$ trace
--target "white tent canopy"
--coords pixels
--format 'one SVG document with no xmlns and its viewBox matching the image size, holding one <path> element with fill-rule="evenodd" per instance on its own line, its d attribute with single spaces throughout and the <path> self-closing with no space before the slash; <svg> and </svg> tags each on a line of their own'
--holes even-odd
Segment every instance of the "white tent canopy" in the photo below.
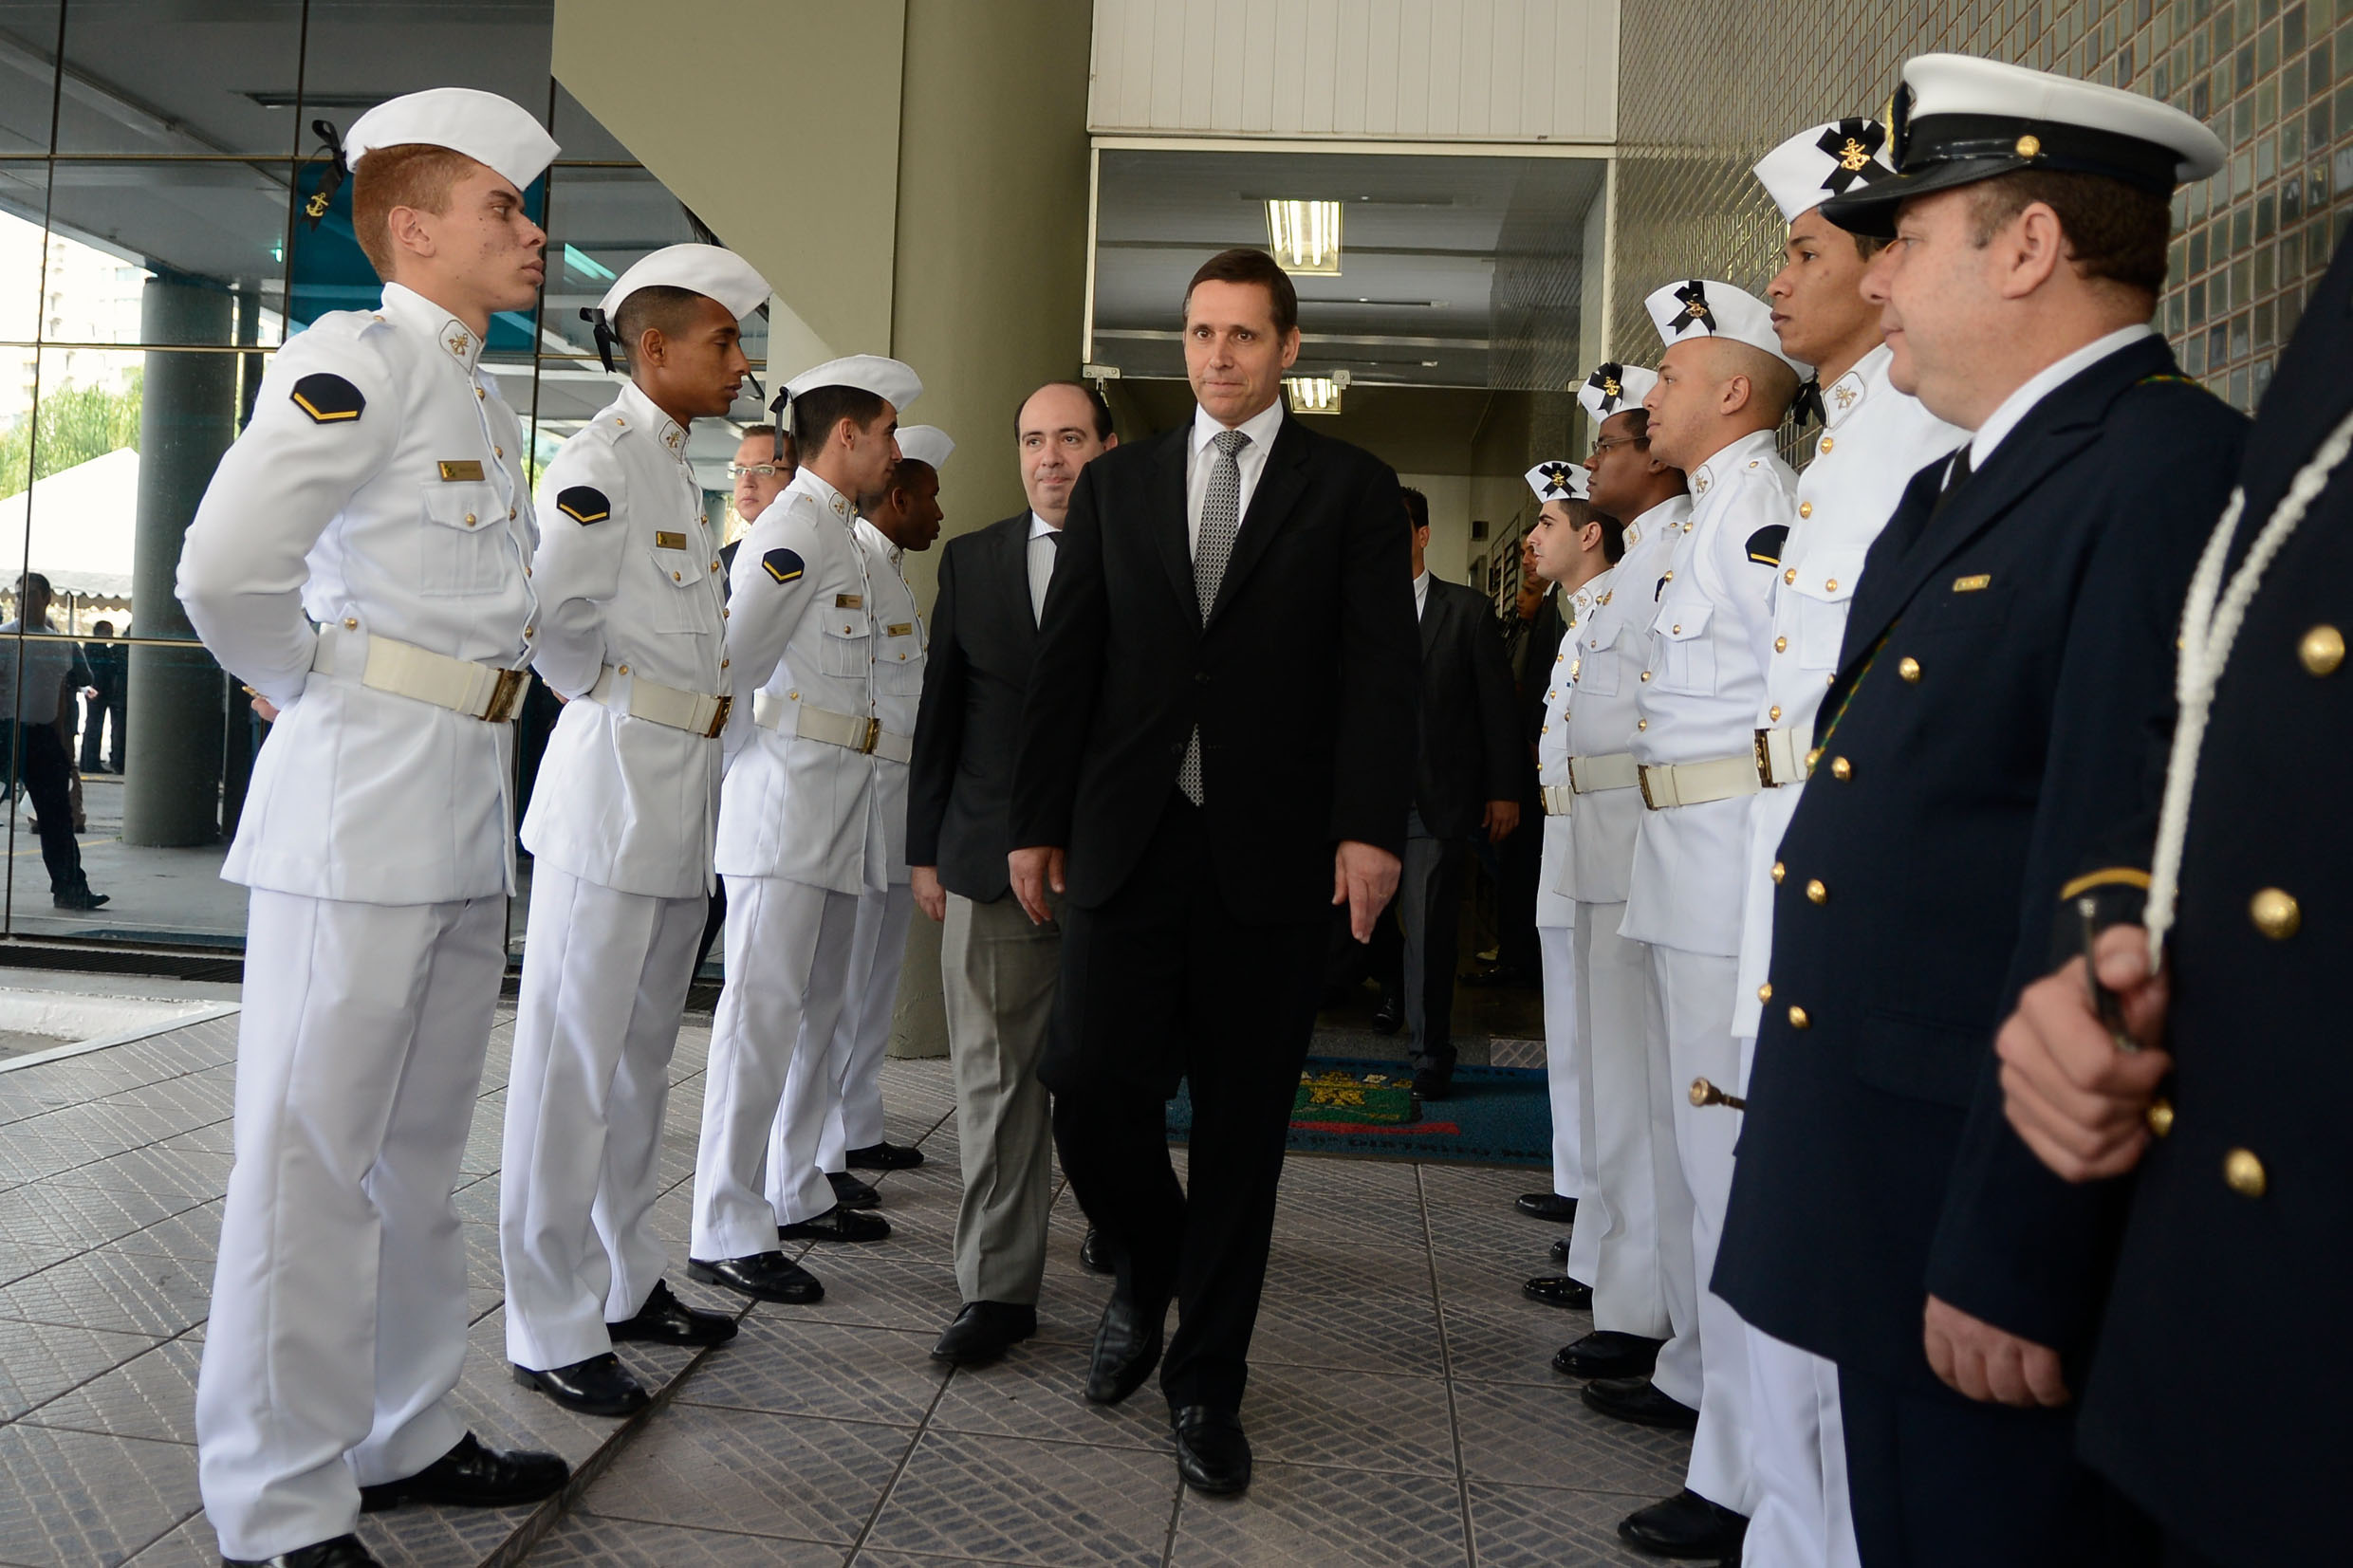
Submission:
<svg viewBox="0 0 2353 1568">
<path fill-rule="evenodd" d="M 0 500 L 0 589 L 10 589 L 24 566 L 47 577 L 61 608 L 68 596 L 126 603 L 132 586 L 139 455 L 135 450 L 121 449 L 39 480 L 28 490 Z M 30 553 L 26 553 L 28 522 L 32 531 Z"/>
</svg>

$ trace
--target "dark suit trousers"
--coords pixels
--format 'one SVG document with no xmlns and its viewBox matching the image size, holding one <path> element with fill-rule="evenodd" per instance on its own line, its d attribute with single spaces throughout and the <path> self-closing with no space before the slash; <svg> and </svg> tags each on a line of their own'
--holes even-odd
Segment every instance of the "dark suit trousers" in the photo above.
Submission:
<svg viewBox="0 0 2353 1568">
<path fill-rule="evenodd" d="M 1412 1031 L 1412 1060 L 1415 1066 L 1452 1069 L 1456 1056 L 1451 1034 L 1451 1016 L 1458 958 L 1460 909 L 1468 850 L 1464 840 L 1431 837 L 1417 812 L 1409 814 L 1407 840 L 1396 903 L 1402 932 L 1404 1016 Z"/>
<path fill-rule="evenodd" d="M 1239 924 L 1216 890 L 1202 814 L 1175 791 L 1136 872 L 1113 897 L 1095 908 L 1066 906 L 1053 1067 L 1055 1141 L 1076 1197 L 1114 1250 L 1121 1287 L 1154 1320 L 1176 1300 L 1180 1321 L 1161 1365 L 1161 1387 L 1172 1407 L 1199 1405 L 1238 1411 L 1247 1379 L 1247 1356 L 1264 1281 L 1289 1116 L 1312 1030 L 1327 922 L 1322 912 L 1304 921 L 1270 926 Z M 1164 1105 L 1177 1070 L 1189 1079 L 1194 1113 L 1187 1186 L 1180 1186 L 1167 1153 Z"/>
<path fill-rule="evenodd" d="M 1853 1520 L 1862 1561 L 1868 1568 L 2140 1568 L 2159 1560 L 2157 1534 L 2136 1508 L 2075 1457 L 2073 1410 L 2019 1409 L 1968 1400 L 1955 1392 L 1917 1390 L 1841 1363 L 1839 1375 Z"/>
<path fill-rule="evenodd" d="M 54 895 L 78 891 L 86 886 L 74 830 L 70 794 L 71 764 L 54 725 L 4 721 L 9 749 L 13 750 L 16 772 L 37 813 L 42 854 Z"/>
</svg>

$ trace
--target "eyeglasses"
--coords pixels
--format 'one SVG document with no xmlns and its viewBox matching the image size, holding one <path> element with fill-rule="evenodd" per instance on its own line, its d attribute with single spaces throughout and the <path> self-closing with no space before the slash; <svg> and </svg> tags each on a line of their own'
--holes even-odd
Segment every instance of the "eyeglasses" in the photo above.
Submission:
<svg viewBox="0 0 2353 1568">
<path fill-rule="evenodd" d="M 771 464 L 744 465 L 730 463 L 727 468 L 731 478 L 739 478 L 749 474 L 763 478 L 771 478 L 780 476 L 790 477 L 793 469 Z"/>
<path fill-rule="evenodd" d="M 1645 435 L 1640 436 L 1624 436 L 1597 440 L 1594 444 L 1594 451 L 1596 454 L 1602 453 L 1620 446 L 1632 445 L 1647 445 L 1649 438 Z"/>
</svg>

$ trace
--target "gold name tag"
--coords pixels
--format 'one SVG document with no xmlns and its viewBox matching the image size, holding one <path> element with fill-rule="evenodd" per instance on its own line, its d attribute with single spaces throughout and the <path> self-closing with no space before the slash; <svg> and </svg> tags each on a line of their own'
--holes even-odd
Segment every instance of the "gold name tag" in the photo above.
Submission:
<svg viewBox="0 0 2353 1568">
<path fill-rule="evenodd" d="M 1978 574 L 1956 579 L 1953 586 L 1954 593 L 1962 593 L 1979 591 L 1988 587 L 1992 580 L 1990 574 Z"/>
<path fill-rule="evenodd" d="M 893 637 L 904 636 L 912 634 L 914 628 L 912 623 L 891 623 L 886 628 L 886 636 Z"/>
<path fill-rule="evenodd" d="M 479 460 L 440 460 L 437 465 L 440 481 L 444 482 L 481 481 L 485 478 L 484 467 Z"/>
<path fill-rule="evenodd" d="M 682 532 L 656 531 L 655 540 L 657 548 L 683 550 L 686 546 L 686 537 Z"/>
<path fill-rule="evenodd" d="M 848 594 L 837 594 L 835 601 L 836 608 L 852 609 L 862 609 L 862 596 Z"/>
</svg>

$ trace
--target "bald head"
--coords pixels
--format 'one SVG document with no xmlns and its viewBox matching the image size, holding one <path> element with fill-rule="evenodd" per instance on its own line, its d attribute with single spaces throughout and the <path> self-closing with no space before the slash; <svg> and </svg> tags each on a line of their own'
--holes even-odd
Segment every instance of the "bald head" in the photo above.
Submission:
<svg viewBox="0 0 2353 1568">
<path fill-rule="evenodd" d="M 1643 399 L 1650 415 L 1651 456 L 1688 472 L 1737 439 L 1779 425 L 1798 391 L 1798 377 L 1787 362 L 1751 345 L 1712 335 L 1673 343 L 1661 359 L 1658 381 Z"/>
</svg>

